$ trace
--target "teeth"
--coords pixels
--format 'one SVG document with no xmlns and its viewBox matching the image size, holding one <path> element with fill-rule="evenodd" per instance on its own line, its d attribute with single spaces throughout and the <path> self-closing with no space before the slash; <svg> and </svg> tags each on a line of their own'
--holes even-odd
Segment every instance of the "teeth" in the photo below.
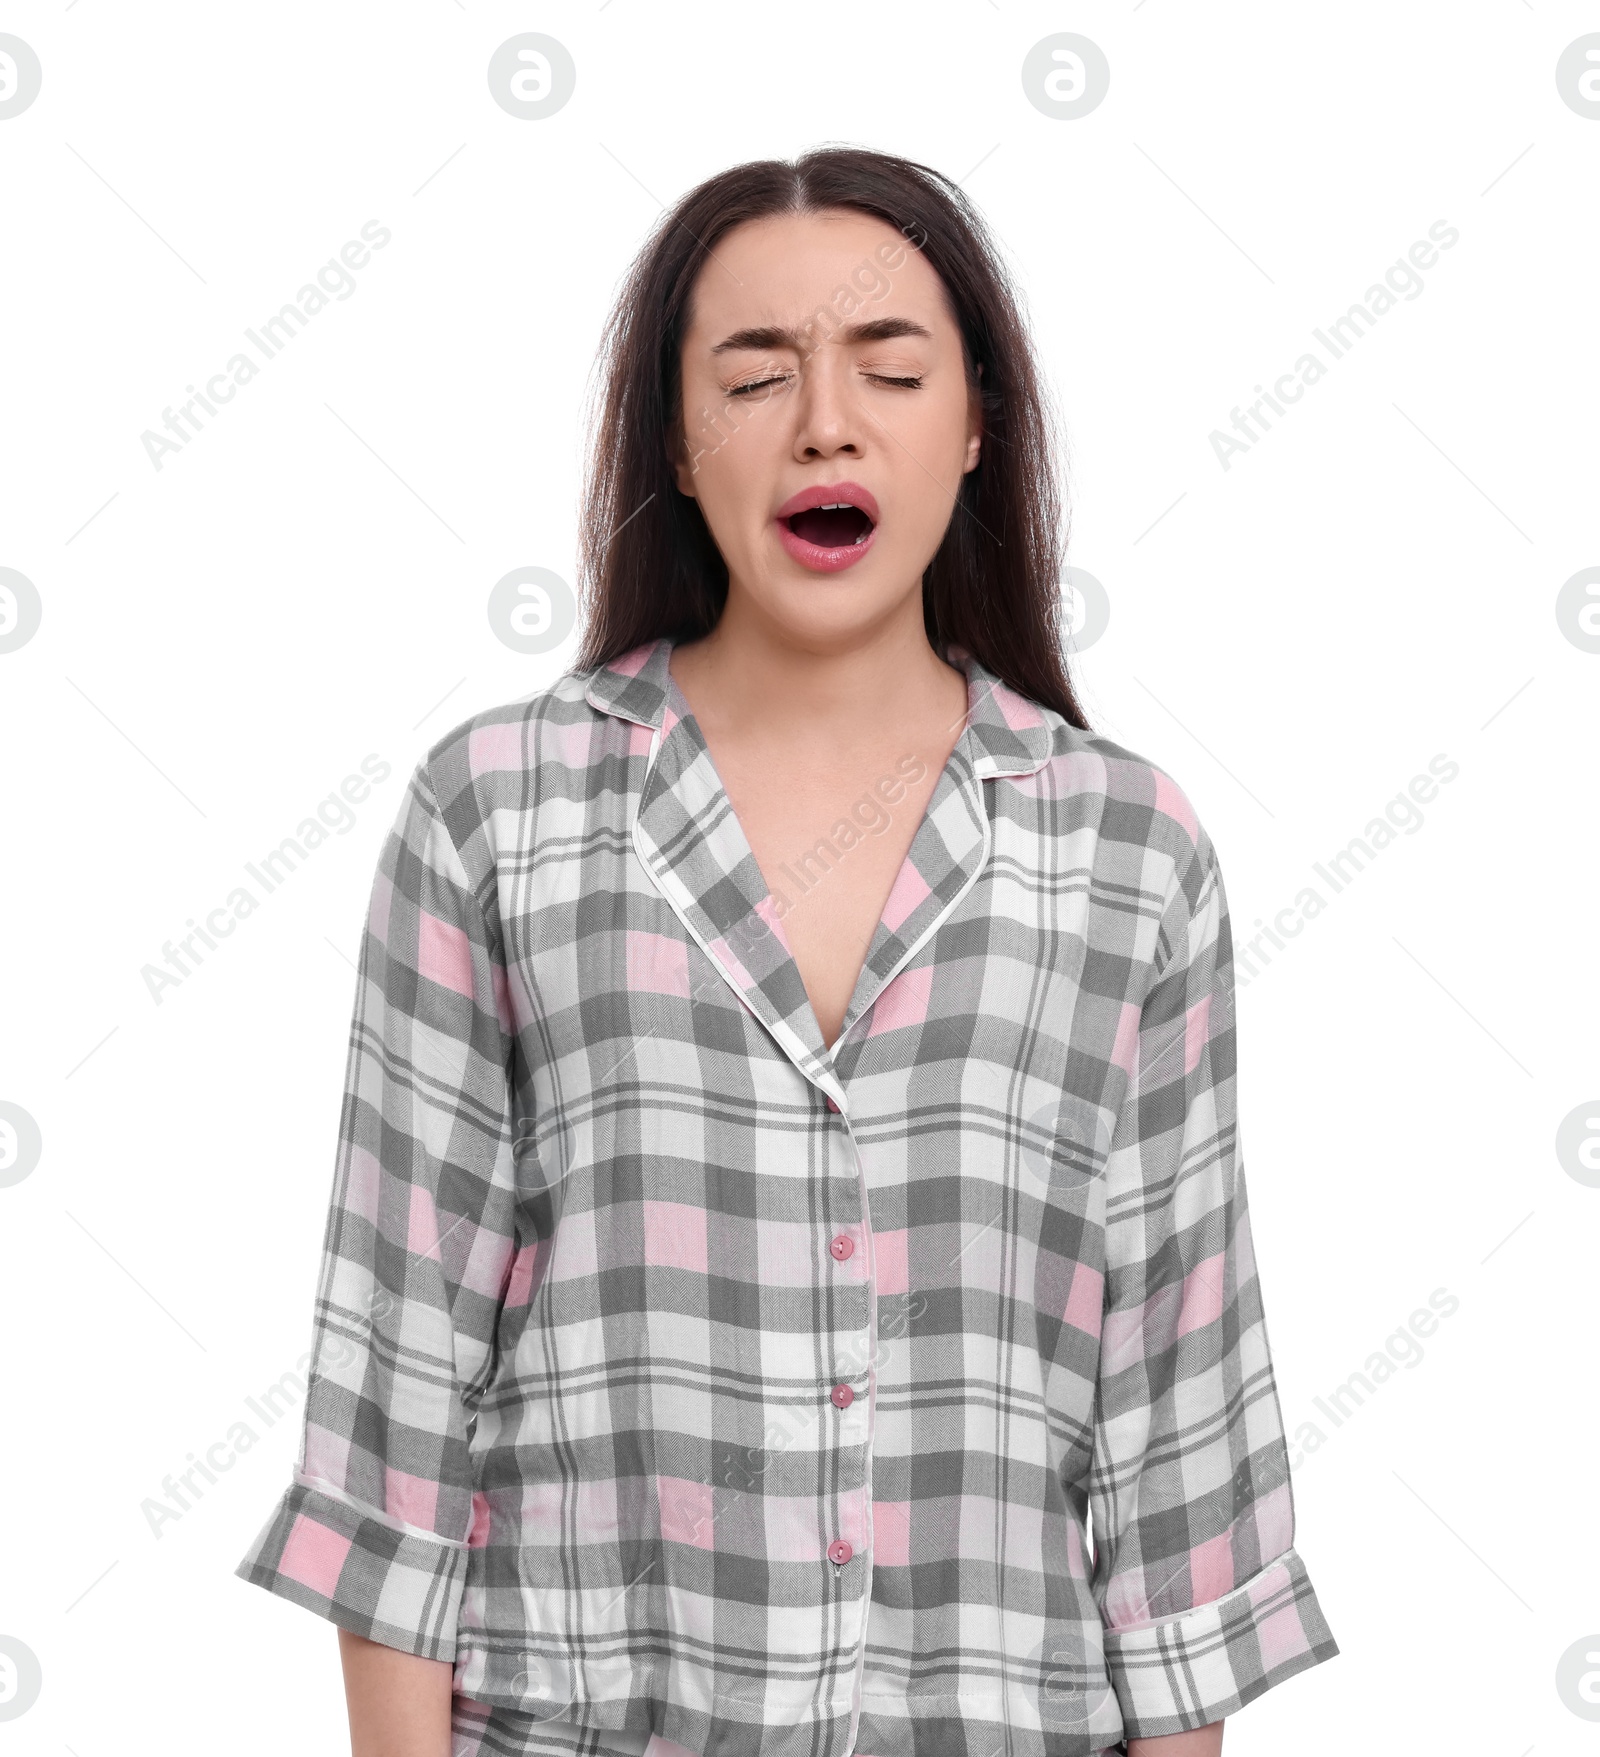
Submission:
<svg viewBox="0 0 1600 1757">
<path fill-rule="evenodd" d="M 831 503 L 819 503 L 813 510 L 849 510 L 864 511 L 852 502 L 835 502 Z M 867 529 L 848 546 L 857 547 L 865 543 L 873 530 L 872 522 L 869 517 Z"/>
</svg>

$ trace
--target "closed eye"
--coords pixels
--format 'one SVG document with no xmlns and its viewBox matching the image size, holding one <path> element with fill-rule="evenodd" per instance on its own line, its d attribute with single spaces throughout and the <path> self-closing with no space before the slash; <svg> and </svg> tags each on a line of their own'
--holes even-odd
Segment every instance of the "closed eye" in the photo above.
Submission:
<svg viewBox="0 0 1600 1757">
<path fill-rule="evenodd" d="M 727 394 L 735 397 L 748 396 L 757 390 L 762 389 L 769 385 L 781 384 L 784 380 L 780 375 L 730 387 Z"/>
<path fill-rule="evenodd" d="M 730 387 L 726 393 L 733 397 L 747 397 L 759 390 L 786 382 L 782 374 Z M 922 376 L 894 376 L 883 374 L 867 373 L 863 375 L 873 382 L 896 387 L 912 389 L 920 388 L 923 382 Z"/>
</svg>

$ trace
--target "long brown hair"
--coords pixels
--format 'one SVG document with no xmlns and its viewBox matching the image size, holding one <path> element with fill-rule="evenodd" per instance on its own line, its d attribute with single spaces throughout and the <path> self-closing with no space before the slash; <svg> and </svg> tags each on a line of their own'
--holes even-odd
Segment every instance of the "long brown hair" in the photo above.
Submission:
<svg viewBox="0 0 1600 1757">
<path fill-rule="evenodd" d="M 743 222 L 778 215 L 848 208 L 879 218 L 906 236 L 947 288 L 961 331 L 968 378 L 980 398 L 984 438 L 979 464 L 964 476 L 948 529 L 922 580 L 925 628 L 935 651 L 959 644 L 1013 689 L 1087 730 L 1088 723 L 1068 677 L 1062 637 L 1060 579 L 1066 533 L 1049 412 L 1029 339 L 999 255 L 979 215 L 956 183 L 921 163 L 860 148 L 822 148 L 789 161 L 763 160 L 735 166 L 697 185 L 660 219 L 633 265 L 603 334 L 604 392 L 590 438 L 589 466 L 579 531 L 579 575 L 586 622 L 576 670 L 601 665 L 652 639 L 694 640 L 712 630 L 727 600 L 728 572 L 696 502 L 677 490 L 666 438 L 681 421 L 680 347 L 694 281 L 722 235 Z"/>
</svg>

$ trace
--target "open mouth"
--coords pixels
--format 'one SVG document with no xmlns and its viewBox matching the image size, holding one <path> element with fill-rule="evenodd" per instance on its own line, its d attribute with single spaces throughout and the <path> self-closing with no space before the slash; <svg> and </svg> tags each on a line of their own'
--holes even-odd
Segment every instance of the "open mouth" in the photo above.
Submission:
<svg viewBox="0 0 1600 1757">
<path fill-rule="evenodd" d="M 804 541 L 824 549 L 853 547 L 865 541 L 875 527 L 872 520 L 860 507 L 843 502 L 804 509 L 783 521 L 791 532 Z"/>
<path fill-rule="evenodd" d="M 790 498 L 776 513 L 777 536 L 787 554 L 801 566 L 812 572 L 835 572 L 855 564 L 871 549 L 879 520 L 878 502 L 871 492 L 857 483 L 844 481 L 807 487 Z"/>
</svg>

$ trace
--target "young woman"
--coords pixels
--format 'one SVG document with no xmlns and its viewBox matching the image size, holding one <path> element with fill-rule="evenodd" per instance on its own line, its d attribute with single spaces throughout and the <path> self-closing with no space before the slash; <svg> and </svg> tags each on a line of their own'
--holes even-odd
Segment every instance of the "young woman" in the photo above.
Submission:
<svg viewBox="0 0 1600 1757">
<path fill-rule="evenodd" d="M 714 1757 L 1197 1757 L 1219 1750 L 1224 1716 L 1337 1650 L 1294 1544 L 1287 1457 L 1250 1241 L 1236 1117 L 1231 939 L 1218 855 L 1180 787 L 1155 765 L 1089 730 L 1065 674 L 1058 622 L 1059 516 L 1048 419 L 1026 335 L 990 242 L 957 188 L 928 168 L 870 152 L 833 150 L 737 167 L 689 193 L 647 243 L 616 310 L 585 530 L 586 640 L 576 668 L 530 699 L 473 715 L 417 764 L 375 880 L 361 964 L 301 1454 L 292 1483 L 238 1573 L 340 1625 L 355 1757 L 560 1753 Z"/>
</svg>

